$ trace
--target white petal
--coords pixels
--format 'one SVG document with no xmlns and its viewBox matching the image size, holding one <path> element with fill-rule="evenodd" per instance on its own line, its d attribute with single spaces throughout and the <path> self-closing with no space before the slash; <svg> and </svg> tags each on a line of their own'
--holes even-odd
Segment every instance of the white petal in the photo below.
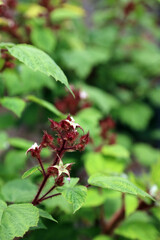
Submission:
<svg viewBox="0 0 160 240">
<path fill-rule="evenodd" d="M 39 148 L 39 145 L 35 142 L 26 152 L 26 153 L 30 151 L 31 150 L 36 150 L 34 149 Z"/>
<path fill-rule="evenodd" d="M 80 95 L 79 93 L 81 99 L 86 99 L 88 96 L 87 92 L 83 91 L 80 91 Z"/>
</svg>

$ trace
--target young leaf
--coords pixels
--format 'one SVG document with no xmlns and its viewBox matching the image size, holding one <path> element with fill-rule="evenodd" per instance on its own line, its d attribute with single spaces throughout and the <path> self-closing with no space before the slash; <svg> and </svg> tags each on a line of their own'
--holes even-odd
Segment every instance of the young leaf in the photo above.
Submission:
<svg viewBox="0 0 160 240">
<path fill-rule="evenodd" d="M 68 181 L 66 181 L 65 185 L 61 187 L 58 188 L 59 191 L 62 191 L 62 195 L 67 201 L 73 205 L 73 213 L 75 213 L 85 202 L 87 195 L 87 188 L 83 186 L 77 185 L 76 185 L 79 179 L 80 178 L 71 178 L 70 182 Z"/>
<path fill-rule="evenodd" d="M 39 209 L 39 213 L 40 217 L 48 219 L 57 223 L 58 223 L 57 220 L 54 219 L 51 214 L 48 213 L 48 212 L 41 209 Z"/>
<path fill-rule="evenodd" d="M 22 179 L 24 179 L 28 177 L 37 171 L 38 171 L 39 167 L 37 166 L 31 168 L 25 172 L 24 173 L 22 176 Z"/>
<path fill-rule="evenodd" d="M 37 226 L 39 218 L 39 213 L 38 209 L 31 204 L 13 204 L 9 206 L 7 206 L 7 204 L 1 200 L 0 201 L 0 240 L 11 240 L 15 238 L 16 237 L 23 237 L 23 236 L 29 229 L 31 227 Z"/>
<path fill-rule="evenodd" d="M 96 175 L 94 175 L 90 177 L 88 181 L 89 183 L 90 184 L 99 187 L 111 189 L 122 192 L 131 194 L 140 196 L 141 197 L 148 197 L 153 200 L 153 198 L 148 194 L 126 179 L 121 177 L 111 177 Z"/>
<path fill-rule="evenodd" d="M 58 116 L 63 116 L 63 114 L 55 107 L 54 106 L 54 105 L 49 102 L 46 101 L 42 99 L 40 99 L 35 96 L 29 95 L 31 96 L 27 96 L 27 98 L 28 100 L 36 103 L 42 106 L 52 112 Z"/>
<path fill-rule="evenodd" d="M 2 104 L 2 106 L 10 110 L 15 113 L 18 117 L 20 117 L 26 105 L 26 104 L 22 99 L 15 97 L 5 97 L 1 99 L 0 100 L 0 104 Z"/>
<path fill-rule="evenodd" d="M 85 202 L 87 194 L 87 188 L 84 186 L 77 186 L 75 187 L 67 188 L 66 190 L 62 192 L 62 194 L 67 201 L 73 205 L 73 213 L 75 213 Z"/>
<path fill-rule="evenodd" d="M 39 71 L 49 76 L 53 76 L 56 81 L 59 81 L 65 85 L 70 91 L 72 94 L 72 91 L 69 86 L 68 81 L 62 70 L 59 67 L 54 61 L 51 57 L 41 50 L 31 45 L 23 44 L 18 44 L 14 45 L 9 43 L 1 43 L 0 46 L 2 48 L 7 48 L 7 49 L 11 55 L 18 59 L 18 60 L 22 62 L 34 71 Z"/>
</svg>

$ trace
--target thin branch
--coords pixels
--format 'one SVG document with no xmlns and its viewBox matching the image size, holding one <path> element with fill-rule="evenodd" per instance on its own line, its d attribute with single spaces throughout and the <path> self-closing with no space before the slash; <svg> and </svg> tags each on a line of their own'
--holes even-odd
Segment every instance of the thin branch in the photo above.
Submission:
<svg viewBox="0 0 160 240">
<path fill-rule="evenodd" d="M 125 217 L 125 204 L 124 199 L 125 195 L 123 193 L 122 196 L 122 205 L 121 209 L 116 212 L 108 223 L 105 224 L 104 229 L 105 230 L 103 230 L 105 234 L 109 234 L 111 235 L 114 231 L 115 229 Z"/>
<path fill-rule="evenodd" d="M 122 205 L 121 209 L 116 212 L 113 216 L 109 222 L 104 222 L 103 229 L 103 233 L 111 235 L 115 232 L 114 231 L 125 218 L 125 210 L 124 197 L 124 193 L 122 196 Z M 153 207 L 154 205 L 155 207 L 155 203 L 154 201 L 149 205 L 143 201 L 141 199 L 138 206 L 136 209 L 137 210 L 143 211 L 147 211 Z"/>
<path fill-rule="evenodd" d="M 42 202 L 40 201 L 42 200 L 52 191 L 56 188 L 56 185 L 55 185 L 49 189 L 46 194 L 44 194 L 38 201 Z"/>
<path fill-rule="evenodd" d="M 58 194 L 54 194 L 44 198 L 40 199 L 39 198 L 39 203 L 45 200 L 56 196 L 61 195 L 61 193 L 56 193 Z"/>
<path fill-rule="evenodd" d="M 42 182 L 36 195 L 32 202 L 33 205 L 37 205 L 38 203 L 37 198 L 38 200 L 38 198 L 46 183 L 49 177 L 48 173 L 44 178 Z"/>
<path fill-rule="evenodd" d="M 46 175 L 46 173 L 44 169 L 43 164 L 41 160 L 40 155 L 37 159 L 41 167 L 44 178 Z"/>
</svg>

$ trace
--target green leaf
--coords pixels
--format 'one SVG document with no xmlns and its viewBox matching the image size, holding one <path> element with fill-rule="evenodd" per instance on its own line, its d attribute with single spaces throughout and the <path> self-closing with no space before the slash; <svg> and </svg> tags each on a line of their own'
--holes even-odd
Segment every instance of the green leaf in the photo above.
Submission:
<svg viewBox="0 0 160 240">
<path fill-rule="evenodd" d="M 0 46 L 1 48 L 4 47 L 8 49 L 9 53 L 20 61 L 22 62 L 34 71 L 39 71 L 49 76 L 53 76 L 56 81 L 60 81 L 62 83 L 72 92 L 69 86 L 68 81 L 62 70 L 59 67 L 54 61 L 51 57 L 44 52 L 31 45 L 23 44 L 19 44 L 15 45 L 8 43 L 2 43 Z"/>
<path fill-rule="evenodd" d="M 4 198 L 7 202 L 21 203 L 26 202 L 31 202 L 34 197 L 36 194 L 37 190 L 37 186 L 33 184 L 33 183 L 28 180 L 25 179 L 25 180 L 16 179 L 8 182 L 2 187 L 2 194 Z"/>
<path fill-rule="evenodd" d="M 112 240 L 112 238 L 105 235 L 99 235 L 94 238 L 92 239 L 95 240 Z"/>
<path fill-rule="evenodd" d="M 147 197 L 153 200 L 153 198 L 148 194 L 126 179 L 121 177 L 110 177 L 97 175 L 93 175 L 88 179 L 88 183 L 94 186 L 111 189 L 125 193 L 127 193 L 140 196 L 141 197 Z"/>
<path fill-rule="evenodd" d="M 128 150 L 129 149 L 130 151 L 130 149 L 133 145 L 132 137 L 130 135 L 121 133 L 117 133 L 117 137 L 116 140 L 117 144 L 123 146 Z"/>
<path fill-rule="evenodd" d="M 40 166 L 36 166 L 31 168 L 25 172 L 24 173 L 22 176 L 22 179 L 24 179 L 28 177 L 37 171 L 38 171 L 39 167 Z"/>
<path fill-rule="evenodd" d="M 150 166 L 155 163 L 158 159 L 160 155 L 160 152 L 148 144 L 142 143 L 137 143 L 139 144 L 135 144 L 133 148 L 133 153 L 135 156 L 137 161 L 141 163 L 142 165 L 146 166 Z"/>
<path fill-rule="evenodd" d="M 39 209 L 39 215 L 40 217 L 48 219 L 57 223 L 58 223 L 57 220 L 54 219 L 51 214 L 50 214 L 46 211 L 42 210 L 44 209 Z"/>
<path fill-rule="evenodd" d="M 1 200 L 0 201 L 0 225 L 1 225 L 3 213 L 7 206 L 6 203 Z"/>
<path fill-rule="evenodd" d="M 119 109 L 119 118 L 122 123 L 127 125 L 136 130 L 142 130 L 146 129 L 153 114 L 153 112 L 151 108 L 147 105 L 143 103 L 135 103 L 137 102 L 122 106 Z M 141 122 L 140 120 L 141 118 Z"/>
<path fill-rule="evenodd" d="M 25 163 L 27 158 L 25 154 L 24 155 L 24 151 L 16 150 L 11 150 L 6 154 L 4 162 L 4 166 L 6 173 L 5 171 L 5 175 L 7 175 L 7 179 L 9 179 L 9 177 L 18 177 L 19 173 L 23 168 L 24 170 Z"/>
<path fill-rule="evenodd" d="M 74 213 L 81 208 L 81 207 L 85 202 L 87 194 L 87 188 L 84 186 L 75 186 L 77 187 L 72 187 L 65 190 L 62 194 L 68 202 L 72 204 L 73 206 L 73 213 Z"/>
<path fill-rule="evenodd" d="M 160 189 L 160 179 L 159 181 L 160 173 L 160 157 L 159 159 L 156 163 L 152 164 L 151 169 L 151 177 L 153 184 L 156 184 Z"/>
<path fill-rule="evenodd" d="M 123 63 L 116 66 L 116 72 L 115 70 L 115 66 L 111 67 L 110 72 L 112 79 L 120 84 L 124 84 L 129 85 L 134 84 L 140 80 L 141 80 L 142 76 L 142 72 L 141 71 L 137 66 L 133 65 L 133 63 L 127 63 L 123 62 Z"/>
<path fill-rule="evenodd" d="M 2 74 L 2 77 L 4 81 L 4 83 L 7 89 L 7 91 L 10 96 L 19 95 L 24 95 L 29 94 L 34 91 L 41 89 L 44 87 L 54 90 L 53 89 L 55 85 L 55 80 L 54 82 L 53 78 L 49 77 L 43 73 L 34 71 L 23 64 L 20 64 L 17 72 L 16 73 L 14 69 L 9 69 L 5 70 Z"/>
<path fill-rule="evenodd" d="M 65 5 L 61 8 L 56 8 L 51 14 L 51 19 L 53 22 L 54 23 L 56 21 L 62 21 L 66 19 L 71 19 L 78 18 L 84 16 L 85 12 L 84 12 L 83 8 L 81 8 L 75 5 L 68 4 L 66 5 Z"/>
<path fill-rule="evenodd" d="M 17 148 L 25 150 L 25 151 L 33 145 L 33 142 L 31 141 L 25 140 L 27 139 L 19 138 L 9 138 L 9 140 L 8 140 L 11 146 Z"/>
<path fill-rule="evenodd" d="M 34 102 L 42 106 L 58 116 L 64 116 L 56 107 L 55 108 L 53 104 L 42 99 L 40 99 L 35 96 L 30 95 L 30 96 L 25 97 L 30 101 Z"/>
<path fill-rule="evenodd" d="M 150 93 L 149 91 L 149 96 L 148 96 L 151 102 L 156 106 L 160 106 L 160 96 L 159 98 L 160 94 L 160 87 L 155 87 L 157 88 L 151 89 Z"/>
<path fill-rule="evenodd" d="M 157 240 L 158 238 L 158 232 L 152 221 L 151 217 L 148 216 L 147 213 L 143 212 L 136 212 L 136 213 L 130 216 L 124 221 L 122 223 L 116 230 L 115 233 L 123 237 L 135 240 L 135 239 L 140 240 L 147 240 L 145 239 L 153 240 Z"/>
<path fill-rule="evenodd" d="M 105 50 L 101 48 L 95 47 L 89 48 L 89 47 L 85 49 L 76 49 L 71 51 L 69 50 L 63 50 L 61 53 L 61 57 L 64 63 L 69 69 L 73 69 L 80 78 L 86 78 L 90 73 L 93 67 L 101 63 L 103 63 L 107 61 L 110 57 L 110 53 Z M 82 70 L 83 68 L 83 72 Z"/>
<path fill-rule="evenodd" d="M 90 188 L 87 191 L 87 197 L 84 205 L 82 206 L 85 207 L 96 207 L 102 205 L 105 201 L 108 196 L 109 195 L 104 192 L 107 190 L 103 189 L 105 190 L 100 192 L 99 191 L 98 189 Z"/>
<path fill-rule="evenodd" d="M 9 206 L 4 202 L 0 200 L 0 214 L 1 218 L 0 231 L 0 240 L 12 240 L 16 237 L 23 237 L 23 236 L 29 229 L 31 227 L 37 226 L 39 218 L 39 213 L 38 209 L 31 204 L 13 204 Z"/>
<path fill-rule="evenodd" d="M 10 110 L 15 113 L 18 117 L 20 117 L 26 105 L 26 103 L 21 99 L 17 97 L 5 97 L 0 99 L 0 104 L 4 107 Z"/>
<path fill-rule="evenodd" d="M 77 181 L 78 183 L 79 178 L 71 178 L 71 179 L 70 183 L 67 179 L 65 185 L 57 189 L 62 192 L 63 197 L 70 203 L 73 205 L 73 213 L 75 213 L 85 202 L 87 195 L 87 188 L 84 186 L 76 185 Z"/>
<path fill-rule="evenodd" d="M 0 150 L 5 150 L 9 147 L 8 140 L 8 135 L 3 131 L 1 132 L 0 133 Z"/>
<path fill-rule="evenodd" d="M 56 39 L 54 33 L 51 29 L 48 28 L 36 27 L 32 29 L 31 35 L 31 39 L 33 43 L 33 45 L 34 45 L 39 48 L 49 53 L 52 53 L 53 49 L 54 50 L 56 43 Z"/>
<path fill-rule="evenodd" d="M 31 18 L 35 18 L 38 17 L 41 13 L 42 15 L 47 13 L 47 11 L 45 7 L 41 6 L 40 5 L 33 2 L 34 3 L 28 2 L 30 3 L 26 2 L 27 8 L 26 8 L 24 13 L 25 17 L 29 18 L 33 19 Z"/>
<path fill-rule="evenodd" d="M 17 120 L 14 115 L 10 112 L 6 111 L 8 112 L 1 113 L 0 122 L 0 130 L 3 129 L 3 130 L 8 129 L 16 125 L 16 120 Z"/>
<path fill-rule="evenodd" d="M 87 85 L 84 85 L 80 84 L 83 85 L 79 87 L 83 87 L 82 89 L 86 91 L 88 93 L 88 97 L 100 110 L 106 114 L 110 112 L 113 109 L 118 107 L 119 106 L 119 102 L 118 101 L 115 97 L 108 93 L 107 93 L 101 89 Z"/>
<path fill-rule="evenodd" d="M 86 171 L 89 176 L 97 173 L 106 174 L 119 174 L 123 172 L 128 162 L 126 160 L 115 158 L 104 156 L 100 153 L 93 153 L 91 152 L 84 155 L 84 162 Z"/>
<path fill-rule="evenodd" d="M 106 155 L 104 156 L 109 156 L 117 158 L 121 158 L 128 159 L 130 155 L 129 151 L 124 147 L 120 145 L 118 145 L 114 144 L 116 145 L 104 146 L 102 149 L 102 154 Z"/>
<path fill-rule="evenodd" d="M 0 44 L 0 48 L 7 48 L 12 47 L 16 44 L 12 43 L 3 42 L 1 43 Z"/>
<path fill-rule="evenodd" d="M 67 214 L 71 214 L 73 213 L 73 209 L 71 204 L 69 203 L 68 202 L 62 195 L 58 195 L 60 196 L 57 196 L 53 198 L 48 199 L 42 202 L 44 203 L 42 203 L 45 207 L 45 209 L 51 213 L 53 212 L 53 208 L 54 209 L 60 208 L 59 209 Z M 55 193 L 57 193 L 56 191 Z"/>
<path fill-rule="evenodd" d="M 126 195 L 125 198 L 125 213 L 126 217 L 127 217 L 133 213 L 137 209 L 139 202 L 137 198 L 138 197 L 136 197 L 132 195 Z"/>
</svg>

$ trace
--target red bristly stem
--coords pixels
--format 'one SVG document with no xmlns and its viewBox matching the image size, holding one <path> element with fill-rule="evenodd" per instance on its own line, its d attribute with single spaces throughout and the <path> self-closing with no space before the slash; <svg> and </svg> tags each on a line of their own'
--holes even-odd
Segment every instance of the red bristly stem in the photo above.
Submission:
<svg viewBox="0 0 160 240">
<path fill-rule="evenodd" d="M 104 221 L 104 218 L 102 222 L 103 233 L 108 235 L 112 235 L 117 227 L 118 227 L 123 220 L 124 220 L 125 216 L 125 210 L 124 197 L 124 193 L 122 196 L 122 205 L 121 209 L 116 212 L 113 216 L 109 222 Z M 155 202 L 154 201 L 150 204 L 149 205 L 143 201 L 141 199 L 139 203 L 139 204 L 136 210 L 144 211 L 148 211 L 149 210 L 154 206 L 155 206 Z"/>
<path fill-rule="evenodd" d="M 43 166 L 40 156 L 38 156 L 37 159 L 41 167 L 44 178 L 46 175 L 46 173 Z"/>
<path fill-rule="evenodd" d="M 39 204 L 42 200 L 43 201 L 50 198 L 55 197 L 59 195 L 61 195 L 61 193 L 56 193 L 58 194 L 54 194 L 49 196 L 42 199 L 39 199 Z"/>
<path fill-rule="evenodd" d="M 53 162 L 53 166 L 57 164 L 57 163 L 62 157 L 65 151 L 65 146 L 66 140 L 63 140 L 63 142 L 60 150 L 58 151 L 57 152 L 56 157 Z"/>
<path fill-rule="evenodd" d="M 38 159 L 38 160 L 42 169 L 44 178 L 35 197 L 32 202 L 33 205 L 37 205 L 42 201 L 44 200 L 45 196 L 46 196 L 56 187 L 55 185 L 45 194 L 44 195 L 44 196 L 39 199 L 38 199 L 46 183 L 47 182 L 50 175 L 45 173 L 45 172 L 42 161 L 41 160 L 39 156 Z M 59 151 L 57 151 L 57 153 L 53 163 L 53 165 L 57 164 L 57 163 L 59 160 L 63 155 L 65 151 L 64 149 L 66 141 L 64 139 L 61 147 Z"/>
<path fill-rule="evenodd" d="M 41 192 L 43 189 L 49 177 L 49 174 L 46 174 L 44 177 L 43 181 L 42 182 L 36 195 L 32 202 L 33 205 L 37 205 L 39 202 L 38 203 L 38 198 L 41 193 Z"/>
<path fill-rule="evenodd" d="M 49 189 L 46 194 L 45 194 L 37 201 L 40 201 L 44 199 L 50 192 L 56 188 L 56 185 L 55 185 Z"/>
</svg>

